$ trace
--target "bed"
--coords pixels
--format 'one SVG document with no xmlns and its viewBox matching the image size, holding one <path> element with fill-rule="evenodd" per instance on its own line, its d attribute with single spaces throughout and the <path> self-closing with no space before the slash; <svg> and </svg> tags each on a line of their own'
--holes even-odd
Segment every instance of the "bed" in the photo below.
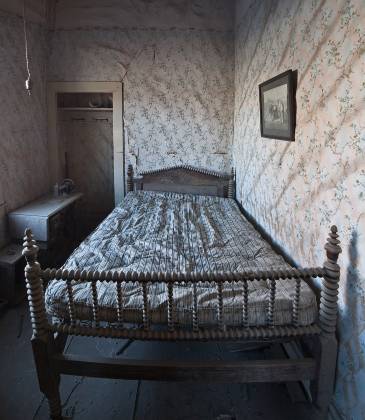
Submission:
<svg viewBox="0 0 365 420">
<path fill-rule="evenodd" d="M 37 247 L 30 231 L 25 231 L 24 254 L 27 260 L 26 277 L 33 330 L 32 342 L 41 389 L 49 400 L 51 418 L 61 418 L 61 405 L 58 387 L 60 374 L 68 374 L 129 379 L 226 381 L 233 382 L 286 381 L 311 380 L 318 417 L 325 418 L 332 391 L 337 350 L 335 334 L 339 275 L 338 257 L 340 250 L 336 226 L 332 227 L 326 246 L 327 259 L 323 267 L 301 268 L 292 267 L 262 236 L 242 213 L 234 199 L 234 174 L 224 174 L 182 166 L 147 172 L 134 178 L 132 167 L 128 171 L 128 192 L 124 200 L 72 254 L 62 268 L 42 270 L 37 261 Z M 209 362 L 176 363 L 106 359 L 90 359 L 62 353 L 68 335 L 79 335 L 163 341 L 194 340 L 215 340 L 267 342 L 281 342 L 304 341 L 306 356 L 295 359 L 252 361 L 243 363 Z M 322 278 L 321 299 L 317 299 L 310 285 L 313 278 Z M 43 282 L 49 284 L 43 292 Z"/>
<path fill-rule="evenodd" d="M 220 197 L 148 191 L 128 192 L 125 199 L 73 253 L 62 268 L 69 270 L 92 270 L 95 266 L 100 270 L 110 270 L 127 273 L 156 272 L 235 272 L 245 270 L 275 269 L 290 268 L 281 255 L 277 254 L 242 214 L 234 200 Z M 250 281 L 248 285 L 247 325 L 256 326 L 266 325 L 268 321 L 268 305 L 271 283 L 264 281 Z M 296 285 L 296 279 L 277 279 L 273 325 L 289 325 L 293 317 L 293 301 Z M 238 326 L 242 325 L 244 284 L 239 282 L 223 285 L 223 323 L 227 326 Z M 206 281 L 196 287 L 199 325 L 215 327 L 217 321 L 217 288 Z M 142 290 L 138 284 L 124 283 L 121 287 L 121 304 L 123 320 L 128 323 L 142 324 L 143 304 Z M 46 307 L 48 314 L 65 321 L 69 318 L 67 284 L 53 279 L 46 289 Z M 97 282 L 99 321 L 118 322 L 118 306 L 116 285 L 110 282 Z M 177 285 L 174 289 L 174 323 L 176 327 L 192 325 L 193 300 L 193 288 L 189 285 Z M 168 290 L 165 283 L 157 283 L 149 286 L 149 309 L 151 325 L 167 325 Z M 74 317 L 79 320 L 89 320 L 93 318 L 93 308 L 92 289 L 88 283 L 73 284 Z M 308 285 L 303 283 L 297 310 L 297 325 L 312 325 L 317 318 L 317 307 L 315 295 Z"/>
</svg>

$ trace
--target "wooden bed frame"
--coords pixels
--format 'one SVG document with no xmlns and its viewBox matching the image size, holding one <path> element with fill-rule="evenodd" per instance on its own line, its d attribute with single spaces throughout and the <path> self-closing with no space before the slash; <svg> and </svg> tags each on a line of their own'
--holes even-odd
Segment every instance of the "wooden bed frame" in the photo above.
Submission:
<svg viewBox="0 0 365 420">
<path fill-rule="evenodd" d="M 160 191 L 180 193 L 187 193 L 234 198 L 234 172 L 232 168 L 231 174 L 224 174 L 217 172 L 205 170 L 183 165 L 143 172 L 137 177 L 133 177 L 133 167 L 129 164 L 127 175 L 127 191 L 139 190 Z"/>
<path fill-rule="evenodd" d="M 229 383 L 311 381 L 312 395 L 317 418 L 326 419 L 334 384 L 337 350 L 336 330 L 338 289 L 340 276 L 340 269 L 337 262 L 340 251 L 337 228 L 332 226 L 325 248 L 328 257 L 322 267 L 259 271 L 181 273 L 183 272 L 125 273 L 109 271 L 70 271 L 63 269 L 50 269 L 42 270 L 37 260 L 38 248 L 29 228 L 25 233 L 23 254 L 27 261 L 25 272 L 33 334 L 31 340 L 40 388 L 48 399 L 51 418 L 59 420 L 62 416 L 59 386 L 61 374 L 93 377 L 173 381 L 209 381 Z M 167 341 L 192 340 L 200 341 L 217 340 L 266 343 L 277 342 L 285 343 L 299 340 L 306 341 L 306 356 L 294 359 L 243 361 L 177 362 L 104 358 L 65 354 L 64 350 L 68 335 Z M 136 189 L 200 193 L 234 197 L 234 174 L 228 175 L 182 166 L 147 172 L 133 178 L 133 167 L 128 168 L 127 191 Z M 317 277 L 322 278 L 322 286 L 318 321 L 311 326 L 298 326 L 298 308 L 302 281 L 307 281 Z M 45 305 L 43 283 L 52 279 L 67 282 L 69 321 L 61 323 L 48 320 Z M 248 282 L 255 280 L 269 280 L 270 290 L 267 306 L 267 326 L 254 327 L 248 325 Z M 123 282 L 140 282 L 143 299 L 143 326 L 131 329 L 123 325 L 123 314 L 121 288 Z M 276 280 L 280 278 L 296 278 L 296 287 L 292 310 L 292 321 L 290 325 L 274 326 Z M 217 289 L 217 326 L 208 328 L 199 325 L 196 294 L 196 285 L 201 281 L 213 283 Z M 224 282 L 243 282 L 242 327 L 229 327 L 224 324 L 223 317 L 224 304 L 222 290 Z M 182 282 L 191 282 L 193 289 L 193 321 L 190 329 L 177 329 L 174 322 L 174 285 Z M 115 282 L 118 305 L 117 310 L 119 325 L 101 325 L 99 321 L 97 287 L 97 280 Z M 154 329 L 150 322 L 149 311 L 149 290 L 147 285 L 154 282 L 166 283 L 168 292 L 167 323 L 166 330 Z M 92 289 L 93 303 L 93 322 L 91 326 L 80 325 L 75 317 L 72 287 L 73 280 L 90 283 Z"/>
</svg>

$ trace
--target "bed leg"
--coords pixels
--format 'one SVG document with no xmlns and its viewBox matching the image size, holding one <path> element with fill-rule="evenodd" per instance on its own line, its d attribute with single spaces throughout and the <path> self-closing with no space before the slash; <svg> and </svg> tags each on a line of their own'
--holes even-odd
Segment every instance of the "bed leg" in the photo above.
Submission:
<svg viewBox="0 0 365 420">
<path fill-rule="evenodd" d="M 318 363 L 318 376 L 312 387 L 314 401 L 318 409 L 318 419 L 327 419 L 328 415 L 328 411 L 334 388 L 338 345 L 336 337 L 336 329 L 338 310 L 338 291 L 340 276 L 340 268 L 337 262 L 341 250 L 339 243 L 336 226 L 332 226 L 325 248 L 327 256 L 327 259 L 324 264 L 324 278 L 321 293 L 319 316 L 319 320 L 321 329 L 321 333 L 317 343 L 316 356 Z"/>
<path fill-rule="evenodd" d="M 36 338 L 32 338 L 32 344 L 33 352 L 38 378 L 39 386 L 41 391 L 47 399 L 49 406 L 50 419 L 54 420 L 62 420 L 62 409 L 59 389 L 60 377 L 52 368 L 52 364 L 50 362 L 52 351 L 52 338 L 49 334 L 49 342 Z"/>
<path fill-rule="evenodd" d="M 37 372 L 40 390 L 46 397 L 49 403 L 51 420 L 62 420 L 61 404 L 59 390 L 60 375 L 54 371 L 51 361 L 52 355 L 56 350 L 54 339 L 52 333 L 48 331 L 48 324 L 45 306 L 42 280 L 40 275 L 41 269 L 40 265 L 37 260 L 38 252 L 38 248 L 32 234 L 31 230 L 27 229 L 25 233 L 23 253 L 27 262 L 25 269 L 25 276 L 33 335 L 31 340 L 34 359 Z"/>
<path fill-rule="evenodd" d="M 338 344 L 334 335 L 331 337 L 323 337 L 321 336 L 316 344 L 317 348 L 315 354 L 318 365 L 318 378 L 313 382 L 311 391 L 317 410 L 315 420 L 327 420 L 329 408 L 331 402 L 334 386 Z"/>
</svg>

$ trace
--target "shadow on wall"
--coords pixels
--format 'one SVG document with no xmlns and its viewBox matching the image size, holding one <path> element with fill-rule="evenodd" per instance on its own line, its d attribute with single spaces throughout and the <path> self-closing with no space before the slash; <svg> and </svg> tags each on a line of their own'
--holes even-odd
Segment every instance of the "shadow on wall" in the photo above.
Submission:
<svg viewBox="0 0 365 420">
<path fill-rule="evenodd" d="M 344 299 L 344 308 L 339 310 L 343 313 L 340 321 L 342 325 L 340 329 L 339 344 L 338 369 L 337 384 L 335 391 L 337 401 L 341 401 L 341 406 L 351 407 L 355 401 L 361 401 L 363 396 L 358 395 L 358 390 L 365 390 L 365 343 L 364 339 L 365 325 L 365 290 L 360 278 L 359 271 L 359 254 L 358 243 L 359 235 L 356 230 L 353 230 L 348 248 L 349 262 L 344 281 L 343 293 Z M 364 413 L 354 413 L 354 418 L 360 418 L 355 415 L 364 415 Z M 346 413 L 341 414 L 346 418 Z"/>
<path fill-rule="evenodd" d="M 293 267 L 300 267 L 297 263 L 286 251 L 270 234 L 260 223 L 258 223 L 254 216 L 251 215 L 241 204 L 242 203 L 237 202 L 240 209 L 243 214 L 251 223 L 260 234 L 270 245 L 276 252 L 282 256 L 287 263 Z"/>
</svg>

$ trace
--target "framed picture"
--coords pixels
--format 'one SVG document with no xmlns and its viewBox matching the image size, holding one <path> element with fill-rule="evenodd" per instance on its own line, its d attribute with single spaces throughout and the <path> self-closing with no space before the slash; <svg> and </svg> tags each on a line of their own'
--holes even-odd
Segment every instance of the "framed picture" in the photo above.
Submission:
<svg viewBox="0 0 365 420">
<path fill-rule="evenodd" d="M 259 85 L 260 111 L 260 116 L 261 136 L 267 138 L 280 139 L 285 140 L 294 141 L 295 137 L 295 105 L 294 72 L 289 70 Z"/>
</svg>

